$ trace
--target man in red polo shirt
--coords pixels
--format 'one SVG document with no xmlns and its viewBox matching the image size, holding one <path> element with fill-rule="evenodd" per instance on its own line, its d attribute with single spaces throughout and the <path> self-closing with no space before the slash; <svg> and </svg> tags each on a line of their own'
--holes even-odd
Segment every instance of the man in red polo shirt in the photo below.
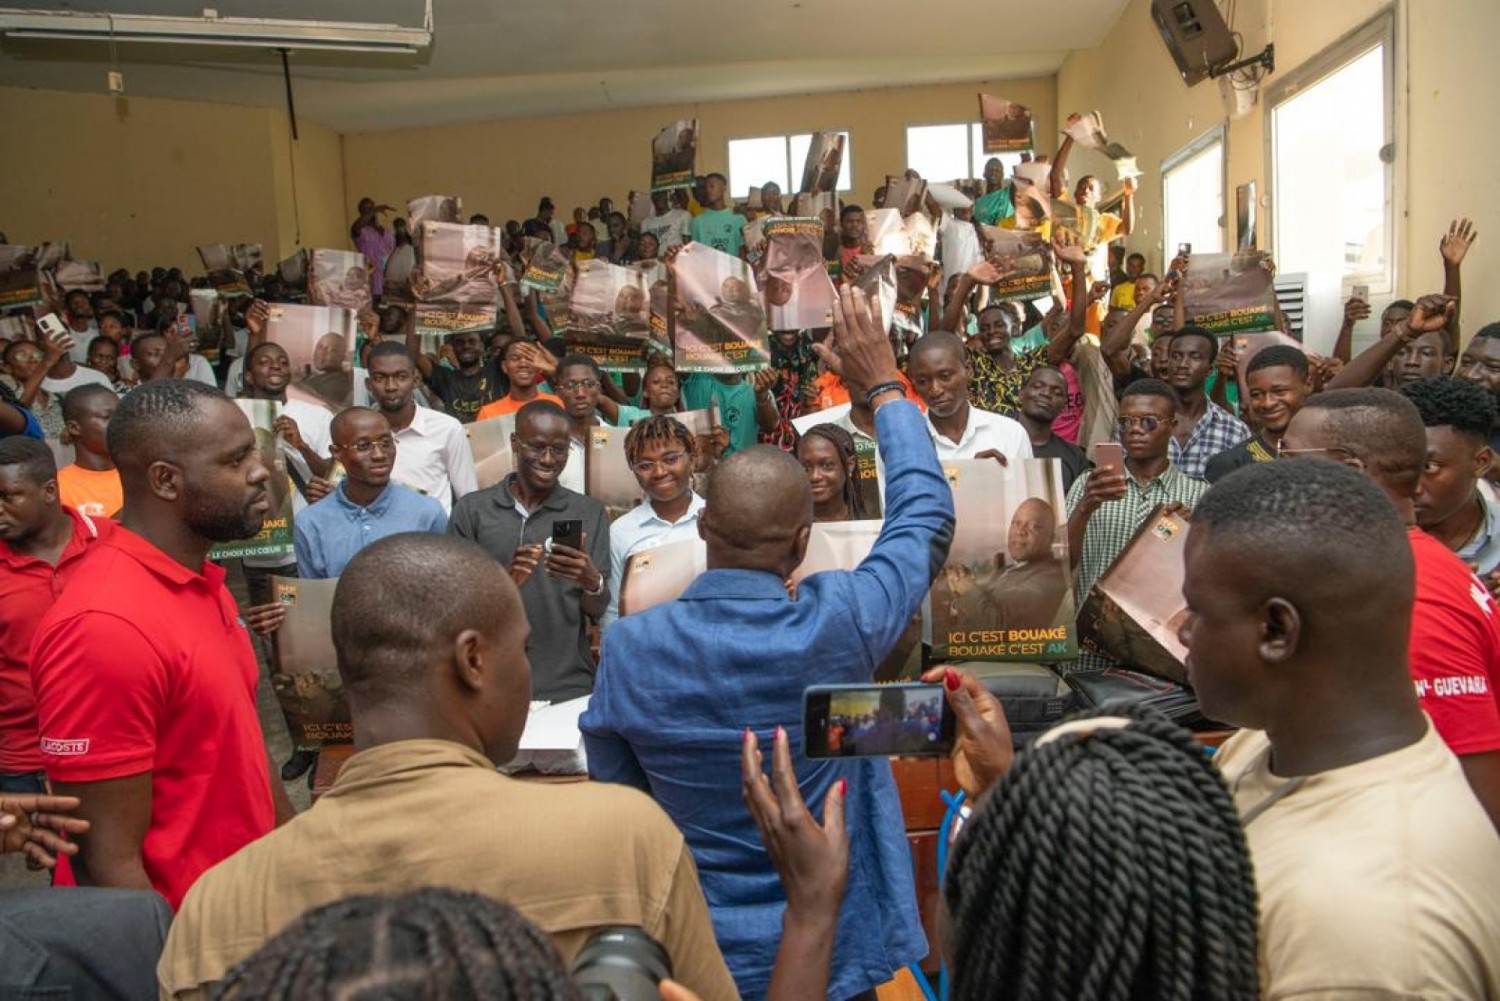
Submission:
<svg viewBox="0 0 1500 1001">
<path fill-rule="evenodd" d="M 36 630 L 31 667 L 40 724 L 40 747 L 45 770 L 58 794 L 78 796 L 91 827 L 66 873 L 60 864 L 58 882 L 158 890 L 175 909 L 198 875 L 291 815 L 282 787 L 273 782 L 255 706 L 257 667 L 247 633 L 224 583 L 224 570 L 205 560 L 212 543 L 256 535 L 268 511 L 268 471 L 260 460 L 254 433 L 240 410 L 218 390 L 183 380 L 157 380 L 123 399 L 108 427 L 108 447 L 120 470 L 124 496 L 120 527 L 86 553 L 63 594 Z"/>
<path fill-rule="evenodd" d="M 95 522 L 60 503 L 54 454 L 41 440 L 22 437 L 0 438 L 0 792 L 45 793 L 42 758 L 38 746 L 37 717 L 29 669 L 29 650 L 35 630 L 91 544 L 108 535 L 114 524 L 103 520 Z"/>
</svg>

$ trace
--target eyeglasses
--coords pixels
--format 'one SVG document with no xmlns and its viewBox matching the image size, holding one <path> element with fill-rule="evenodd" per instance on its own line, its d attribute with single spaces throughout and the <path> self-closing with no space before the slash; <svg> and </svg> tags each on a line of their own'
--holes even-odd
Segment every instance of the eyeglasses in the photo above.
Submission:
<svg viewBox="0 0 1500 1001">
<path fill-rule="evenodd" d="M 566 391 L 591 390 L 597 389 L 600 385 L 599 381 L 592 379 L 587 379 L 583 380 L 572 380 L 560 384 L 560 388 Z"/>
<path fill-rule="evenodd" d="M 1352 458 L 1358 458 L 1357 454 L 1352 449 L 1342 446 L 1333 446 L 1318 448 L 1289 448 L 1278 446 L 1278 457 L 1285 458 L 1293 458 L 1308 457 L 1336 453 Z"/>
<path fill-rule="evenodd" d="M 378 448 L 387 453 L 395 451 L 396 443 L 392 436 L 388 435 L 375 440 L 361 439 L 343 448 L 362 456 L 366 455 Z"/>
<path fill-rule="evenodd" d="M 1155 416 L 1144 416 L 1140 417 L 1120 416 L 1117 420 L 1117 425 L 1122 432 L 1128 431 L 1137 426 L 1147 433 L 1155 432 L 1162 420 Z"/>
<path fill-rule="evenodd" d="M 685 458 L 686 453 L 681 451 L 672 451 L 663 454 L 656 460 L 643 460 L 632 463 L 631 468 L 637 473 L 643 475 L 649 475 L 653 473 L 660 467 L 674 467 Z"/>
<path fill-rule="evenodd" d="M 546 456 L 562 459 L 568 456 L 570 449 L 569 445 L 540 445 L 524 442 L 520 442 L 521 448 L 534 457 L 540 458 Z"/>
</svg>

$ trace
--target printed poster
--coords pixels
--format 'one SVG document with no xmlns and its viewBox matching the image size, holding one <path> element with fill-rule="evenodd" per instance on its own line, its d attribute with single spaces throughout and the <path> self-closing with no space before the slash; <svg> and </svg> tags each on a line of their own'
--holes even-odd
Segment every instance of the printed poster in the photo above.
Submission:
<svg viewBox="0 0 1500 1001">
<path fill-rule="evenodd" d="M 1231 254 L 1193 254 L 1181 282 L 1188 325 L 1200 326 L 1216 336 L 1276 330 L 1273 264 L 1268 254 L 1258 251 L 1245 251 Z"/>
<path fill-rule="evenodd" d="M 512 439 L 516 425 L 516 413 L 469 423 L 463 426 L 474 461 L 479 489 L 485 489 L 498 484 L 515 469 Z"/>
<path fill-rule="evenodd" d="M 690 243 L 683 247 L 675 261 L 680 312 L 676 325 L 675 363 L 679 373 L 723 373 L 748 372 L 768 367 L 770 358 L 766 317 L 754 274 L 747 263 L 704 244 Z"/>
<path fill-rule="evenodd" d="M 217 543 L 210 549 L 209 558 L 216 561 L 246 557 L 285 556 L 289 562 L 294 552 L 293 521 L 293 490 L 280 443 L 272 428 L 282 406 L 276 401 L 237 399 L 235 403 L 245 414 L 252 426 L 261 460 L 271 473 L 267 484 L 270 506 L 260 532 L 253 538 Z"/>
<path fill-rule="evenodd" d="M 283 347 L 290 359 L 292 378 L 287 388 L 288 397 L 322 406 L 336 412 L 352 405 L 354 348 L 357 331 L 357 316 L 343 307 L 287 304 L 269 305 L 266 339 Z"/>
<path fill-rule="evenodd" d="M 365 258 L 359 252 L 318 248 L 310 252 L 311 267 L 307 274 L 309 302 L 313 305 L 342 307 L 358 313 L 372 307 L 370 278 Z"/>
<path fill-rule="evenodd" d="M 767 246 L 763 262 L 763 291 L 768 311 L 769 327 L 773 330 L 800 330 L 832 326 L 837 293 L 827 271 L 822 252 L 823 226 L 819 219 L 780 217 L 766 220 L 764 228 Z"/>
<path fill-rule="evenodd" d="M 845 153 L 846 135 L 840 132 L 819 132 L 813 132 L 805 161 L 799 193 L 832 193 L 836 191 Z"/>
<path fill-rule="evenodd" d="M 699 130 L 697 119 L 684 119 L 675 122 L 659 131 L 652 141 L 652 192 L 693 187 L 696 175 L 695 166 Z"/>
<path fill-rule="evenodd" d="M 983 152 L 987 154 L 1030 151 L 1034 148 L 1033 116 L 1029 109 L 1015 102 L 981 93 L 978 97 L 982 129 Z"/>
<path fill-rule="evenodd" d="M 649 274 L 640 268 L 615 265 L 600 259 L 578 261 L 569 303 L 571 318 L 568 341 L 570 349 L 589 355 L 607 372 L 639 372 L 645 369 L 645 348 L 652 331 Z"/>
<path fill-rule="evenodd" d="M 487 226 L 428 221 L 421 224 L 422 242 L 421 265 L 412 285 L 416 296 L 416 330 L 423 339 L 423 349 L 436 354 L 446 336 L 460 332 L 478 331 L 486 333 L 493 329 L 500 294 L 495 269 L 503 257 L 500 241 L 500 231 Z"/>
<path fill-rule="evenodd" d="M 1245 393 L 1246 375 L 1249 364 L 1260 351 L 1268 347 L 1282 345 L 1293 347 L 1306 355 L 1306 348 L 1302 343 L 1278 331 L 1263 332 L 1233 335 L 1232 343 L 1237 353 L 1236 362 L 1238 382 Z M 1248 395 L 1243 395 L 1242 399 L 1248 399 Z"/>
<path fill-rule="evenodd" d="M 331 635 L 331 610 L 338 579 L 304 579 L 271 576 L 273 600 L 285 607 L 286 617 L 273 636 L 274 660 L 271 673 L 272 685 L 285 716 L 293 746 L 303 748 L 352 743 L 354 729 Z"/>
<path fill-rule="evenodd" d="M 37 248 L 31 245 L 0 245 L 0 309 L 11 309 L 40 304 L 44 301 L 39 278 Z"/>
<path fill-rule="evenodd" d="M 196 247 L 209 281 L 222 298 L 250 297 L 252 292 L 247 275 L 247 268 L 241 265 L 243 261 L 258 260 L 259 245 L 237 245 L 216 244 Z M 249 248 L 253 246 L 256 253 L 251 255 Z"/>
<path fill-rule="evenodd" d="M 1097 583 L 1080 608 L 1078 623 L 1083 646 L 1128 667 L 1180 683 L 1187 683 L 1185 661 L 1187 651 L 1178 638 L 1178 630 L 1189 614 L 1181 591 L 1185 575 L 1185 551 L 1190 525 L 1180 513 L 1165 514 L 1160 506 L 1147 519 Z"/>
<path fill-rule="evenodd" d="M 1001 269 L 1010 273 L 990 290 L 991 301 L 1032 300 L 1052 294 L 1051 244 L 1038 232 L 1026 230 L 1014 230 L 982 225 L 981 229 L 988 255 L 1000 258 Z"/>
<path fill-rule="evenodd" d="M 630 428 L 596 426 L 589 429 L 585 459 L 585 494 L 604 504 L 608 518 L 612 521 L 636 507 L 644 499 L 645 495 L 626 457 L 625 440 Z"/>
<path fill-rule="evenodd" d="M 621 617 L 637 613 L 679 598 L 698 576 L 707 570 L 707 546 L 703 539 L 691 538 L 665 544 L 633 555 L 628 559 L 620 585 L 618 610 Z"/>
</svg>

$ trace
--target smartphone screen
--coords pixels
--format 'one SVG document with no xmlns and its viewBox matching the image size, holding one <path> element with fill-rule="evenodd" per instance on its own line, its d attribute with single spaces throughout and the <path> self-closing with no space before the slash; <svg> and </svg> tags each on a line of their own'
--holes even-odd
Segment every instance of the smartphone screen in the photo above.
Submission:
<svg viewBox="0 0 1500 1001">
<path fill-rule="evenodd" d="M 1179 243 L 1177 252 L 1178 256 L 1191 256 L 1191 243 Z"/>
<path fill-rule="evenodd" d="M 578 519 L 563 519 L 552 522 L 552 541 L 554 545 L 561 545 L 578 550 L 582 550 L 582 521 Z"/>
<path fill-rule="evenodd" d="M 1096 442 L 1092 448 L 1091 459 L 1096 469 L 1101 475 L 1106 473 L 1123 474 L 1124 447 L 1118 442 Z"/>
<path fill-rule="evenodd" d="M 804 692 L 804 754 L 809 758 L 839 758 L 877 756 L 946 756 L 954 746 L 955 721 L 940 684 L 876 684 L 841 686 L 812 686 Z"/>
</svg>

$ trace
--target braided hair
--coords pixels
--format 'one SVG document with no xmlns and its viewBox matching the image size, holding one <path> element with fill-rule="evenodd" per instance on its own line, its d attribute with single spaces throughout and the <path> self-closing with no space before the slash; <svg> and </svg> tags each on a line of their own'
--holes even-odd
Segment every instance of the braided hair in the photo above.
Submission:
<svg viewBox="0 0 1500 1001">
<path fill-rule="evenodd" d="M 1255 1001 L 1258 991 L 1256 888 L 1243 830 L 1225 785 L 1202 748 L 1188 734 L 1155 712 L 1116 702 L 1097 709 L 1097 715 L 1129 718 L 1127 727 L 1064 735 L 1026 751 L 978 809 L 954 847 L 944 890 L 953 928 L 954 1001 L 999 998 L 1015 1001 L 1098 1001 L 1113 999 L 1164 1001 Z"/>
<path fill-rule="evenodd" d="M 580 996 L 550 939 L 507 904 L 479 895 L 450 889 L 424 888 L 399 896 L 365 895 L 337 901 L 306 913 L 229 972 L 214 993 L 215 999 L 255 999 L 259 1001 L 395 1001 L 484 999 L 488 1001 L 580 1001 Z"/>
<path fill-rule="evenodd" d="M 692 459 L 696 454 L 696 440 L 686 425 L 669 415 L 654 415 L 643 419 L 632 426 L 625 438 L 625 449 L 628 462 L 635 463 L 647 446 L 676 444 Z"/>
<path fill-rule="evenodd" d="M 810 428 L 801 435 L 797 443 L 808 437 L 819 437 L 833 445 L 839 455 L 845 470 L 845 481 L 843 489 L 843 497 L 852 520 L 862 520 L 866 517 L 863 493 L 859 485 L 857 447 L 851 432 L 833 423 L 821 423 Z"/>
</svg>

